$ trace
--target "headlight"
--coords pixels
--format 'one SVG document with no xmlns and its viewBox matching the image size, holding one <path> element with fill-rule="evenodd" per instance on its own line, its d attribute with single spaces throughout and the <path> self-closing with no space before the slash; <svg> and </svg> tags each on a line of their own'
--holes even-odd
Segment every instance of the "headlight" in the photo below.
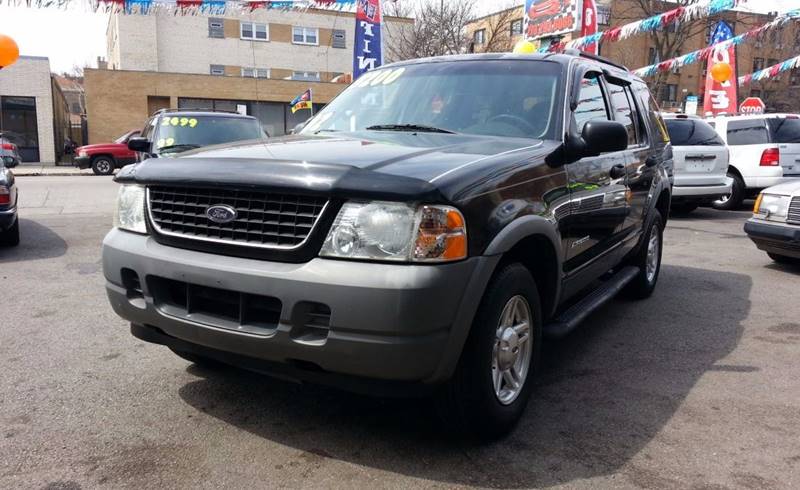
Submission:
<svg viewBox="0 0 800 490">
<path fill-rule="evenodd" d="M 448 206 L 432 205 L 413 206 L 405 203 L 375 201 L 371 202 L 351 202 L 345 203 L 335 220 L 320 252 L 320 256 L 343 258 L 394 261 L 429 262 L 441 262 L 461 259 L 467 257 L 466 230 L 463 216 L 457 209 Z"/>
<path fill-rule="evenodd" d="M 138 185 L 121 185 L 119 189 L 117 199 L 114 216 L 114 226 L 118 228 L 138 233 L 147 233 L 145 221 L 145 188 Z"/>
<path fill-rule="evenodd" d="M 768 220 L 779 221 L 786 221 L 791 200 L 791 196 L 774 195 L 761 193 L 757 199 L 754 208 L 754 213 L 760 217 Z"/>
<path fill-rule="evenodd" d="M 80 150 L 78 151 L 77 152 L 77 156 L 83 157 L 87 155 L 87 152 L 84 150 Z"/>
</svg>

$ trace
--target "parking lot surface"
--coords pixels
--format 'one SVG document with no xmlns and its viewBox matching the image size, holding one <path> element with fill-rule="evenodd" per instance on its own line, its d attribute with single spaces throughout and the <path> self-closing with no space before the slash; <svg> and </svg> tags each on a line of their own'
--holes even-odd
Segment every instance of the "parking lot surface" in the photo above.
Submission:
<svg viewBox="0 0 800 490">
<path fill-rule="evenodd" d="M 162 347 L 144 343 L 132 337 L 106 301 L 100 258 L 101 238 L 110 227 L 116 185 L 107 177 L 20 177 L 22 245 L 0 252 L 0 488 L 380 488 L 519 488 L 560 486 L 574 488 L 800 488 L 800 269 L 776 265 L 747 239 L 741 228 L 749 213 L 701 209 L 687 217 L 672 219 L 665 233 L 664 267 L 655 296 L 644 302 L 613 301 L 565 340 L 545 344 L 541 376 L 523 421 L 509 438 L 489 446 L 477 446 L 454 440 L 440 430 L 429 404 L 419 400 L 371 399 L 313 386 L 298 385 L 231 369 L 207 370 L 189 364 Z"/>
</svg>

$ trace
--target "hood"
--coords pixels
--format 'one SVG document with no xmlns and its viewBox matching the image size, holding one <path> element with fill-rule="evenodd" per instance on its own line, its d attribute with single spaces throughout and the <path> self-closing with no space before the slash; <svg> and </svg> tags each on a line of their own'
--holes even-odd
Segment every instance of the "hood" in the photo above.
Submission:
<svg viewBox="0 0 800 490">
<path fill-rule="evenodd" d="M 117 143 L 105 143 L 93 144 L 81 146 L 76 148 L 76 152 L 79 151 L 95 151 L 109 149 L 118 149 L 123 148 L 127 149 L 127 144 Z"/>
<path fill-rule="evenodd" d="M 393 199 L 414 196 L 431 200 L 449 181 L 473 172 L 496 172 L 499 167 L 529 159 L 535 154 L 545 155 L 553 150 L 557 143 L 519 138 L 504 138 L 454 134 L 390 132 L 371 131 L 344 135 L 313 136 L 297 135 L 256 142 L 251 141 L 189 151 L 175 157 L 149 160 L 119 175 L 118 181 L 133 180 L 140 183 L 180 183 L 194 185 L 228 185 L 289 188 L 312 192 Z"/>
<path fill-rule="evenodd" d="M 763 190 L 762 192 L 766 194 L 782 195 L 795 196 L 800 196 L 800 179 L 795 179 L 771 187 Z"/>
</svg>

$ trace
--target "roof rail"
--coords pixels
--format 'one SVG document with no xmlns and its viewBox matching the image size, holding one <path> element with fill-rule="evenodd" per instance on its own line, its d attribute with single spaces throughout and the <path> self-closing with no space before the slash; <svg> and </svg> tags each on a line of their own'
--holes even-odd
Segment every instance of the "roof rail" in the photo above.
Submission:
<svg viewBox="0 0 800 490">
<path fill-rule="evenodd" d="M 225 113 L 230 114 L 243 115 L 241 113 L 234 111 L 216 109 L 200 108 L 163 108 L 155 111 L 150 117 L 163 113 L 182 112 L 206 112 Z"/>
<path fill-rule="evenodd" d="M 627 67 L 619 63 L 613 61 L 604 57 L 599 56 L 588 53 L 572 48 L 564 49 L 564 53 L 569 55 L 578 56 L 611 65 L 620 69 L 627 71 L 630 71 Z"/>
</svg>

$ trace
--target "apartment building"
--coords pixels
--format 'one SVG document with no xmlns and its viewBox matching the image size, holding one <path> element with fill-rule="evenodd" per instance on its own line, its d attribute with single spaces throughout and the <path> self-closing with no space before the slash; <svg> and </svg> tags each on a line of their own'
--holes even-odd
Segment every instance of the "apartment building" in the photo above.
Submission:
<svg viewBox="0 0 800 490">
<path fill-rule="evenodd" d="M 239 111 L 257 117 L 270 136 L 284 135 L 311 115 L 306 109 L 292 114 L 288 102 L 308 88 L 313 90 L 314 113 L 345 88 L 352 72 L 355 25 L 355 14 L 336 10 L 310 9 L 304 11 L 262 10 L 238 16 L 185 16 L 162 13 L 151 15 L 110 15 L 107 31 L 107 61 L 98 70 L 86 70 L 84 83 L 89 143 L 109 141 L 132 129 L 141 127 L 148 115 L 161 108 L 188 108 Z M 413 19 L 384 16 L 382 33 L 385 46 L 413 23 Z"/>
<path fill-rule="evenodd" d="M 714 26 L 721 18 L 731 24 L 737 35 L 774 20 L 775 15 L 738 12 L 727 12 L 721 15 L 695 24 L 673 52 L 661 56 L 652 35 L 643 34 L 617 43 L 604 43 L 600 48 L 600 54 L 634 69 L 659 62 L 662 58 L 678 56 L 707 46 Z M 791 22 L 783 28 L 772 30 L 760 39 L 737 47 L 737 76 L 745 75 L 795 56 L 800 52 L 800 24 Z M 509 51 L 522 36 L 523 5 L 478 18 L 467 26 L 467 32 L 475 52 L 496 51 Z M 647 80 L 662 107 L 667 110 L 677 110 L 684 107 L 687 96 L 693 95 L 703 99 L 706 68 L 705 63 L 699 63 Z M 781 76 L 740 88 L 740 101 L 749 96 L 758 96 L 765 100 L 768 110 L 776 112 L 800 112 L 800 69 Z M 598 2 L 597 18 L 600 30 L 606 30 L 647 17 L 638 0 L 607 0 Z M 578 31 L 563 36 L 561 40 L 566 41 L 581 35 Z M 665 2 L 665 10 L 678 5 Z"/>
<path fill-rule="evenodd" d="M 205 74 L 209 75 L 325 82 L 352 71 L 355 16 L 351 13 L 334 10 L 310 9 L 303 11 L 272 9 L 260 9 L 242 17 L 222 17 L 159 15 L 111 15 L 107 31 L 107 60 L 110 69 L 178 73 Z M 412 19 L 383 16 L 383 44 L 391 44 L 399 29 L 414 23 Z"/>
</svg>

